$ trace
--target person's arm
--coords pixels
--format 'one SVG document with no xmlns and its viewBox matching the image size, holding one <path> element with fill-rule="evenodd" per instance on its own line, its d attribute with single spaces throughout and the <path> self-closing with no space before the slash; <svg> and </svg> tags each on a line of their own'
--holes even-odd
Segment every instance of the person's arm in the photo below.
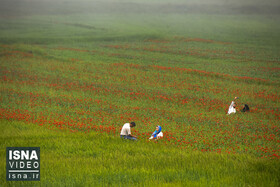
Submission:
<svg viewBox="0 0 280 187">
<path fill-rule="evenodd" d="M 136 136 L 131 134 L 128 135 L 135 138 L 136 138 Z"/>
<path fill-rule="evenodd" d="M 128 136 L 136 138 L 136 136 L 132 135 L 131 132 L 131 128 L 129 128 L 128 131 Z"/>
</svg>

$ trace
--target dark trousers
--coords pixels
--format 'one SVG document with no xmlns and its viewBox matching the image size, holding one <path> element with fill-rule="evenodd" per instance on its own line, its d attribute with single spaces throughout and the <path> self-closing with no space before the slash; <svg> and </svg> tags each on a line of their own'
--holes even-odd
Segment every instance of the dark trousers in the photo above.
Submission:
<svg viewBox="0 0 280 187">
<path fill-rule="evenodd" d="M 132 140 L 138 140 L 136 138 L 128 135 L 120 135 L 121 138 Z"/>
</svg>

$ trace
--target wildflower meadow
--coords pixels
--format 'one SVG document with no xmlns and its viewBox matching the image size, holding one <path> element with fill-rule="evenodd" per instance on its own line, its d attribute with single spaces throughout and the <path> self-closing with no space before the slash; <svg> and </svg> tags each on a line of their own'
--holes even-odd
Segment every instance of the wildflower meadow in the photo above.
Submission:
<svg viewBox="0 0 280 187">
<path fill-rule="evenodd" d="M 0 15 L 0 89 L 1 159 L 1 183 L 6 186 L 12 185 L 73 186 L 124 186 L 145 185 L 200 186 L 279 186 L 280 182 L 280 97 L 279 93 L 280 69 L 279 49 L 280 39 L 279 12 L 273 12 L 273 4 L 270 12 L 263 11 L 261 2 L 254 4 L 261 13 L 248 11 L 234 12 L 231 6 L 236 7 L 240 0 L 217 11 L 218 0 L 212 1 L 204 12 L 196 12 L 193 0 L 188 3 L 177 0 L 169 6 L 167 1 L 135 1 L 131 3 L 123 1 L 88 2 L 84 0 L 80 3 L 73 1 L 25 1 L 19 5 L 3 1 Z M 37 182 L 6 182 L 5 161 L 6 147 L 41 147 L 41 180 Z M 137 136 L 137 142 L 121 140 L 119 136 L 123 124 L 133 121 L 137 124 L 131 133 Z M 162 126 L 164 137 L 157 141 L 148 141 L 157 124 Z M 237 113 L 227 115 L 228 108 L 233 98 L 237 96 Z M 18 6 L 21 11 L 14 12 L 6 7 Z M 242 112 L 245 103 L 250 107 L 250 112 Z M 272 1 L 279 7 L 279 3 Z"/>
</svg>

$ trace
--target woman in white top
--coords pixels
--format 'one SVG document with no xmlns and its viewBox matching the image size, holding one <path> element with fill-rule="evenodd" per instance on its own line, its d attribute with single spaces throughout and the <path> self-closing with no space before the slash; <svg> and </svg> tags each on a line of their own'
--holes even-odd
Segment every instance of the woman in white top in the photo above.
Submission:
<svg viewBox="0 0 280 187">
<path fill-rule="evenodd" d="M 229 116 L 229 114 L 236 113 L 236 105 L 235 100 L 239 98 L 237 97 L 235 97 L 233 101 L 232 101 L 230 106 L 229 107 L 227 115 L 228 114 Z"/>
<path fill-rule="evenodd" d="M 162 130 L 161 126 L 157 126 L 156 129 L 156 130 L 149 139 L 158 139 L 163 137 L 163 134 L 161 130 Z"/>
</svg>

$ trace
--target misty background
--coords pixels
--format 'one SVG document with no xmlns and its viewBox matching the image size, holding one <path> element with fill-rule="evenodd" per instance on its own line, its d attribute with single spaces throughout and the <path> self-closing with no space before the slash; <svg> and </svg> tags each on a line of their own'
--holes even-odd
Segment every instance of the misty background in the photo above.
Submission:
<svg viewBox="0 0 280 187">
<path fill-rule="evenodd" d="M 132 1 L 124 0 L 106 0 L 102 1 L 98 0 L 49 0 L 0 0 L 0 16 L 5 17 L 39 15 L 50 14 L 55 15 L 79 13 L 110 13 L 108 14 L 117 13 L 121 14 L 130 13 L 144 14 L 150 13 L 154 14 L 159 13 L 169 14 L 173 13 L 184 14 L 250 14 L 273 15 L 280 15 L 280 1 L 276 0 L 199 0 L 176 0 L 172 1 L 168 0 L 130 0 Z"/>
<path fill-rule="evenodd" d="M 56 43 L 67 44 L 69 38 L 73 39 L 73 42 L 106 41 L 131 41 L 133 40 L 142 41 L 146 39 L 159 39 L 171 38 L 176 36 L 191 37 L 196 37 L 228 42 L 234 41 L 248 44 L 248 42 L 264 45 L 279 46 L 280 4 L 280 0 L 173 0 L 102 0 L 11 0 L 0 0 L 0 42 L 5 43 L 20 43 L 39 44 Z"/>
</svg>

